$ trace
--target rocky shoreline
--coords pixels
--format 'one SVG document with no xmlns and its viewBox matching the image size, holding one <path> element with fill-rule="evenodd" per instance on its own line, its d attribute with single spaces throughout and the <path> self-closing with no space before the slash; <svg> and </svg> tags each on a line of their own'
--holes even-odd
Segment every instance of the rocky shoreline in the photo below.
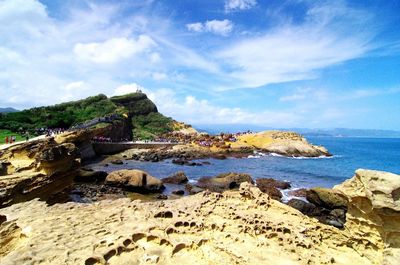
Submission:
<svg viewBox="0 0 400 265">
<path fill-rule="evenodd" d="M 214 259 L 216 264 L 251 263 L 270 261 L 275 264 L 392 264 L 399 256 L 400 203 L 399 198 L 400 176 L 388 173 L 364 170 L 358 170 L 353 178 L 331 189 L 317 188 L 290 191 L 294 197 L 282 204 L 283 192 L 291 188 L 290 183 L 269 178 L 253 179 L 250 175 L 239 172 L 229 172 L 209 177 L 204 176 L 193 182 L 181 171 L 161 179 L 140 170 L 127 170 L 123 167 L 127 160 L 158 162 L 169 158 L 173 164 L 189 166 L 207 166 L 209 162 L 196 160 L 206 158 L 225 159 L 229 157 L 242 158 L 259 151 L 280 153 L 289 156 L 309 156 L 330 155 L 326 149 L 312 145 L 296 134 L 281 132 L 267 132 L 240 136 L 235 143 L 217 147 L 204 147 L 192 142 L 170 148 L 143 150 L 128 150 L 119 154 L 102 158 L 102 163 L 106 168 L 109 163 L 120 165 L 120 169 L 112 171 L 97 171 L 81 164 L 88 164 L 92 151 L 89 139 L 97 133 L 93 131 L 82 131 L 20 144 L 0 151 L 1 170 L 0 175 L 0 257 L 5 264 L 38 263 L 67 264 L 122 264 L 128 262 L 169 264 L 173 262 L 207 264 Z M 280 253 L 279 260 L 270 260 L 276 250 Z M 257 248 L 262 254 L 252 253 Z"/>
<path fill-rule="evenodd" d="M 355 176 L 331 190 L 347 203 L 346 223 L 342 229 L 325 225 L 293 208 L 272 199 L 258 188 L 247 182 L 243 182 L 238 190 L 229 190 L 219 193 L 206 191 L 176 200 L 149 202 L 132 201 L 128 199 L 105 200 L 89 204 L 72 203 L 58 204 L 51 206 L 37 200 L 16 204 L 0 210 L 1 223 L 0 228 L 0 240 L 2 264 L 41 263 L 64 264 L 98 264 L 155 263 L 159 264 L 184 263 L 208 264 L 211 260 L 215 264 L 255 264 L 259 263 L 286 264 L 395 264 L 400 257 L 400 245 L 398 240 L 400 231 L 400 204 L 399 200 L 400 176 L 383 172 L 364 170 L 358 170 Z M 319 199 L 326 198 L 320 194 Z"/>
</svg>

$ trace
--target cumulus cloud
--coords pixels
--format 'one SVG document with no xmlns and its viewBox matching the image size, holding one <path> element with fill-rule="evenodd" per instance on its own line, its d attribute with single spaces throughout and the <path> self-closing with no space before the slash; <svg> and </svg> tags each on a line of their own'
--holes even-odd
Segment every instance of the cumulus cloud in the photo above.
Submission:
<svg viewBox="0 0 400 265">
<path fill-rule="evenodd" d="M 196 23 L 187 24 L 186 26 L 189 31 L 200 32 L 202 32 L 204 29 L 204 27 L 202 23 L 198 22 Z"/>
<path fill-rule="evenodd" d="M 114 90 L 113 96 L 123 95 L 125 94 L 134 93 L 138 91 L 139 90 L 143 91 L 144 89 L 143 87 L 136 83 L 132 83 L 128 84 L 125 84 L 118 87 Z"/>
<path fill-rule="evenodd" d="M 204 23 L 200 23 L 200 22 L 188 24 L 186 26 L 189 31 L 200 32 L 210 32 L 219 35 L 226 36 L 231 32 L 233 28 L 233 23 L 229 20 L 225 19 L 223 20 L 213 20 L 207 21 Z"/>
<path fill-rule="evenodd" d="M 85 44 L 81 43 L 77 43 L 74 47 L 74 53 L 81 59 L 89 61 L 96 63 L 114 63 L 119 61 L 123 59 L 129 58 L 136 54 L 143 52 L 150 49 L 151 47 L 155 46 L 155 42 L 147 35 L 140 35 L 137 40 L 125 38 L 114 38 L 101 42 L 87 43 Z"/>
<path fill-rule="evenodd" d="M 266 109 L 259 111 L 251 111 L 238 107 L 225 107 L 214 104 L 208 100 L 200 99 L 193 95 L 181 95 L 172 89 L 151 89 L 141 88 L 157 106 L 159 111 L 164 114 L 180 121 L 195 125 L 226 124 L 244 124 L 259 125 L 269 127 L 279 127 L 284 128 L 304 126 L 320 126 L 328 122 L 339 124 L 343 118 L 350 115 L 347 110 L 324 104 L 323 107 L 319 104 L 311 105 L 292 106 L 289 108 L 277 110 L 275 109 Z"/>
<path fill-rule="evenodd" d="M 237 10 L 244 10 L 249 9 L 253 7 L 257 4 L 257 1 L 255 0 L 225 0 L 225 11 L 228 12 L 234 11 Z"/>
</svg>

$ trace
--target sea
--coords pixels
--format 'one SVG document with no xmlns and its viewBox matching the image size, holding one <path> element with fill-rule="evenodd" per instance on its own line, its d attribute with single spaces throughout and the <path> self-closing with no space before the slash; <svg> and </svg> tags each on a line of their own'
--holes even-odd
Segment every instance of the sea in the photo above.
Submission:
<svg viewBox="0 0 400 265">
<path fill-rule="evenodd" d="M 200 162 L 208 161 L 211 165 L 195 166 L 187 166 L 175 165 L 169 160 L 155 163 L 153 162 L 142 162 L 130 160 L 123 166 L 111 165 L 107 168 L 101 167 L 98 165 L 96 169 L 111 171 L 123 168 L 128 169 L 140 169 L 145 171 L 156 177 L 161 178 L 166 177 L 178 171 L 184 171 L 191 182 L 196 182 L 197 179 L 204 176 L 214 176 L 221 173 L 232 172 L 249 173 L 253 179 L 262 178 L 272 178 L 290 182 L 293 189 L 299 188 L 322 187 L 332 188 L 334 186 L 353 176 L 355 171 L 360 168 L 384 171 L 400 174 L 400 138 L 365 138 L 333 137 L 307 137 L 308 141 L 313 144 L 325 146 L 333 155 L 332 157 L 307 158 L 303 157 L 297 158 L 290 158 L 272 154 L 267 154 L 257 153 L 246 158 L 229 158 L 224 160 L 210 159 L 196 160 Z"/>
</svg>

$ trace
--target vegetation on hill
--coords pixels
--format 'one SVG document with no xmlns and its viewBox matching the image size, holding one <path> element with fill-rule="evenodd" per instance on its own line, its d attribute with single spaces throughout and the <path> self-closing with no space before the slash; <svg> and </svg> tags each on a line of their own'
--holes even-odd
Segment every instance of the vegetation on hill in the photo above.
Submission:
<svg viewBox="0 0 400 265">
<path fill-rule="evenodd" d="M 172 124 L 173 120 L 159 113 L 155 104 L 143 93 L 132 93 L 126 95 L 118 96 L 109 98 L 102 94 L 81 100 L 68 102 L 50 106 L 27 109 L 19 112 L 9 113 L 0 113 L 0 129 L 5 129 L 14 132 L 23 132 L 27 130 L 34 134 L 38 128 L 68 128 L 79 125 L 85 124 L 85 122 L 96 120 L 97 118 L 110 116 L 130 119 L 132 122 L 133 133 L 135 138 L 150 139 L 155 137 L 160 134 L 172 131 L 173 127 Z"/>
<path fill-rule="evenodd" d="M 173 131 L 172 130 L 173 119 L 165 116 L 157 112 L 152 112 L 146 115 L 141 115 L 133 116 L 132 120 L 133 128 L 134 126 L 133 133 L 134 137 L 141 139 L 151 139 L 158 135 L 159 135 Z"/>
</svg>

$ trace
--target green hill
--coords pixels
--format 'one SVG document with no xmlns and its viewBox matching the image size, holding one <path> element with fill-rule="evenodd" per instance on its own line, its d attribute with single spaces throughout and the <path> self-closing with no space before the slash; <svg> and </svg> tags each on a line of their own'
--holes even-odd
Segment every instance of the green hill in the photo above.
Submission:
<svg viewBox="0 0 400 265">
<path fill-rule="evenodd" d="M 173 119 L 166 117 L 158 112 L 156 105 L 143 93 L 132 93 L 126 95 L 113 97 L 109 98 L 102 94 L 81 100 L 68 102 L 50 106 L 32 108 L 12 113 L 0 113 L 0 129 L 5 129 L 14 132 L 29 131 L 33 134 L 40 128 L 62 128 L 100 126 L 98 124 L 94 125 L 99 118 L 110 117 L 113 119 L 128 119 L 132 126 L 134 136 L 143 139 L 150 139 L 162 133 L 173 131 Z M 108 121 L 112 120 L 107 118 Z"/>
</svg>

